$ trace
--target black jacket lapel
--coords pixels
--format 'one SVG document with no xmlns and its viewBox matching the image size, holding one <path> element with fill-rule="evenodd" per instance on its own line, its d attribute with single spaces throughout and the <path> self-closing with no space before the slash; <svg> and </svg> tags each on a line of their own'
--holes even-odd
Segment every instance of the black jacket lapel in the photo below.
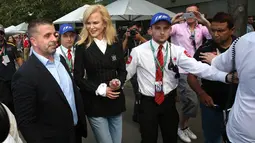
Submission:
<svg viewBox="0 0 255 143">
<path fill-rule="evenodd" d="M 43 75 L 45 80 L 49 81 L 49 85 L 51 86 L 55 86 L 54 89 L 56 89 L 57 92 L 60 96 L 63 101 L 70 107 L 66 98 L 62 90 L 57 82 L 50 72 L 48 70 L 41 62 L 33 53 L 30 58 L 31 58 L 31 59 L 34 63 L 37 68 L 39 69 L 38 72 L 40 76 Z"/>
</svg>

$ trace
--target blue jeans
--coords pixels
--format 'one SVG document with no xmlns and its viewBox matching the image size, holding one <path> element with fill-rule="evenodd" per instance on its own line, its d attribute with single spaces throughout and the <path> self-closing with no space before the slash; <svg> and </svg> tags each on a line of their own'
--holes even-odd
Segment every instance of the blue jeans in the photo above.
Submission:
<svg viewBox="0 0 255 143">
<path fill-rule="evenodd" d="M 122 139 L 122 115 L 120 114 L 116 116 L 98 117 L 88 117 L 88 120 L 91 126 L 93 132 L 97 141 L 97 143 L 121 143 Z"/>
<path fill-rule="evenodd" d="M 203 142 L 208 143 L 222 143 L 222 134 L 223 134 L 225 130 L 224 123 L 223 113 L 222 110 L 218 109 L 213 109 L 215 108 L 205 106 L 204 104 L 200 104 L 201 109 L 202 125 L 203 133 L 205 141 Z"/>
</svg>

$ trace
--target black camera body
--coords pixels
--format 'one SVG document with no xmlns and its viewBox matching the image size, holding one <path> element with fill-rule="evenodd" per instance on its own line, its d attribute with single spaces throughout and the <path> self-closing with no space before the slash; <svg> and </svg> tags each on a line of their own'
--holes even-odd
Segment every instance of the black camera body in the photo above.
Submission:
<svg viewBox="0 0 255 143">
<path fill-rule="evenodd" d="M 136 37 L 134 36 L 139 32 L 135 29 L 132 29 L 128 32 L 130 32 L 130 36 L 132 37 Z"/>
</svg>

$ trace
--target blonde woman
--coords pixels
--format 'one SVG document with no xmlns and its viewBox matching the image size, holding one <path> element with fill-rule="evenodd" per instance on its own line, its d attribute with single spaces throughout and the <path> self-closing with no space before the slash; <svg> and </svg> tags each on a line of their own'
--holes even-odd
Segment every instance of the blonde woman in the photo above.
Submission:
<svg viewBox="0 0 255 143">
<path fill-rule="evenodd" d="M 83 22 L 84 26 L 80 34 L 80 40 L 77 42 L 78 46 L 75 53 L 74 78 L 81 91 L 84 101 L 85 111 L 95 136 L 98 143 L 121 143 L 122 133 L 122 114 L 125 110 L 125 98 L 121 87 L 125 81 L 126 75 L 126 70 L 122 48 L 116 39 L 116 32 L 112 24 L 109 13 L 105 7 L 101 5 L 91 5 L 84 13 Z M 85 72 L 86 70 L 86 76 L 84 79 Z"/>
</svg>

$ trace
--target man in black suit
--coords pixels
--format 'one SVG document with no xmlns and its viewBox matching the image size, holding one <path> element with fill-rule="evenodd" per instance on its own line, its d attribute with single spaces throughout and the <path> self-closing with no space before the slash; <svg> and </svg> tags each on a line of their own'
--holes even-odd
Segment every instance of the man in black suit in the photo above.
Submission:
<svg viewBox="0 0 255 143">
<path fill-rule="evenodd" d="M 68 70 L 68 67 L 63 57 L 55 53 L 57 44 L 57 37 L 58 35 L 52 23 L 45 20 L 35 20 L 30 23 L 28 27 L 28 32 L 31 43 L 33 47 L 33 53 L 26 63 L 17 71 L 13 77 L 12 84 L 12 89 L 14 100 L 15 111 L 19 129 L 28 143 L 81 143 L 81 136 L 87 137 L 86 123 L 81 96 Z"/>
</svg>

